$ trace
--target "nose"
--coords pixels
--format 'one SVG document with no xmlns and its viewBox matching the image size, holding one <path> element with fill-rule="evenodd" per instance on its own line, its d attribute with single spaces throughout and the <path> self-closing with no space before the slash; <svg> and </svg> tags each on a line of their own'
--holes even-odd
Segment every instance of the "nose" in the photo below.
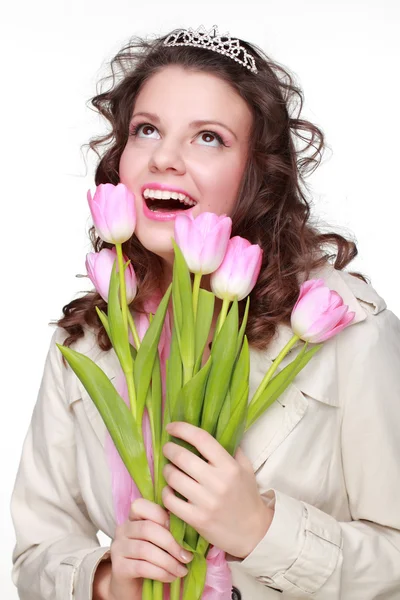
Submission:
<svg viewBox="0 0 400 600">
<path fill-rule="evenodd" d="M 149 159 L 149 169 L 151 173 L 164 172 L 169 172 L 177 174 L 184 174 L 186 170 L 185 167 L 185 163 L 181 154 L 178 143 L 173 141 L 164 140 L 159 141 L 154 147 L 153 151 Z"/>
</svg>

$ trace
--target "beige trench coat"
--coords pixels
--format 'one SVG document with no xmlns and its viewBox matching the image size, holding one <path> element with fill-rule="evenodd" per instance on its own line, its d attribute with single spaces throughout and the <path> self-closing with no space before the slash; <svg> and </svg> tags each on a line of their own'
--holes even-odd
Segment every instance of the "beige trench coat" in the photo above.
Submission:
<svg viewBox="0 0 400 600">
<path fill-rule="evenodd" d="M 339 292 L 356 315 L 353 323 L 335 338 L 329 340 L 286 392 L 245 435 L 241 445 L 253 465 L 261 495 L 276 508 L 271 528 L 251 554 L 243 561 L 228 558 L 236 591 L 233 597 L 248 600 L 269 600 L 290 598 L 324 600 L 400 600 L 400 323 L 372 287 L 346 273 L 336 271 L 329 267 L 313 276 L 323 276 L 330 287 Z M 65 340 L 65 331 L 57 329 L 54 335 L 46 362 L 38 399 L 24 446 L 12 501 L 12 511 L 16 532 L 13 577 L 22 600 L 90 600 L 94 569 L 109 550 L 100 546 L 95 533 L 100 529 L 112 538 L 115 530 L 110 479 L 104 451 L 105 427 L 93 403 L 71 370 L 63 367 L 55 343 Z M 291 335 L 290 328 L 280 327 L 277 337 L 266 351 L 251 351 L 251 392 L 255 389 L 265 372 Z M 89 332 L 75 347 L 95 360 L 112 379 L 117 364 L 114 352 L 104 353 L 96 346 L 93 335 Z M 300 350 L 293 348 L 289 361 Z"/>
</svg>

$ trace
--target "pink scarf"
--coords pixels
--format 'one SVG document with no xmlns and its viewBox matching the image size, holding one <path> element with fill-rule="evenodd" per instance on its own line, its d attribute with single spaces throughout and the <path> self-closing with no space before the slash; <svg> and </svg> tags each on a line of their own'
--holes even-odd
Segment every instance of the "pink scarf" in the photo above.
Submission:
<svg viewBox="0 0 400 600">
<path fill-rule="evenodd" d="M 131 503 L 141 495 L 135 483 L 130 476 L 116 449 L 108 431 L 106 437 L 106 453 L 112 479 L 112 493 L 117 524 L 121 524 L 128 518 Z M 232 585 L 231 572 L 225 558 L 225 552 L 212 545 L 207 556 L 207 570 L 205 586 L 201 600 L 231 600 L 231 593 Z M 163 388 L 165 384 L 166 370 L 166 358 L 168 357 L 171 337 L 171 329 L 169 319 L 167 315 L 160 340 L 159 347 Z M 145 408 L 143 422 L 143 433 L 146 453 L 152 476 L 154 478 L 153 452 L 149 419 L 147 410 Z M 116 377 L 115 388 L 129 407 L 129 400 L 125 378 L 122 369 Z M 148 317 L 142 313 L 134 317 L 140 340 L 142 339 L 149 325 Z M 147 303 L 145 307 L 146 313 L 155 313 L 159 302 L 154 299 Z M 165 585 L 164 600 L 169 600 L 169 588 Z"/>
</svg>

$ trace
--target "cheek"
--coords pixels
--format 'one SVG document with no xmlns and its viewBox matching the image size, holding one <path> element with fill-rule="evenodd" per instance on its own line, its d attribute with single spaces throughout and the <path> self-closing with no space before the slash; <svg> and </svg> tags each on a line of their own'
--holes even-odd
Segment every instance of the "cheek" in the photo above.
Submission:
<svg viewBox="0 0 400 600">
<path fill-rule="evenodd" d="M 239 157 L 235 160 L 227 161 L 220 164 L 205 172 L 203 181 L 207 183 L 207 189 L 203 186 L 206 203 L 212 212 L 229 214 L 233 211 L 244 172 L 245 166 L 245 162 Z"/>
<path fill-rule="evenodd" d="M 119 174 L 121 183 L 124 183 L 128 185 L 136 180 L 138 175 L 146 164 L 145 152 L 139 152 L 138 151 L 129 146 L 129 140 L 128 143 L 121 155 L 119 165 Z"/>
</svg>

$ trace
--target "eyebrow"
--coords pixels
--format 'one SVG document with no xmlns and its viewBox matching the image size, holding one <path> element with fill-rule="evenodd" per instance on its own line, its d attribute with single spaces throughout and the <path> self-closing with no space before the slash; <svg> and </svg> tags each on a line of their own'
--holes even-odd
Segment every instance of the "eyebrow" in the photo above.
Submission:
<svg viewBox="0 0 400 600">
<path fill-rule="evenodd" d="M 201 119 L 203 120 L 196 120 L 191 122 L 189 126 L 193 128 L 197 128 L 206 125 L 217 125 L 222 127 L 229 131 L 234 137 L 237 141 L 237 135 L 225 124 L 221 122 L 213 120 Z M 160 123 L 160 119 L 156 114 L 145 112 L 139 112 L 132 115 L 132 120 L 137 117 L 140 116 L 147 118 L 152 121 L 156 123 Z"/>
</svg>

